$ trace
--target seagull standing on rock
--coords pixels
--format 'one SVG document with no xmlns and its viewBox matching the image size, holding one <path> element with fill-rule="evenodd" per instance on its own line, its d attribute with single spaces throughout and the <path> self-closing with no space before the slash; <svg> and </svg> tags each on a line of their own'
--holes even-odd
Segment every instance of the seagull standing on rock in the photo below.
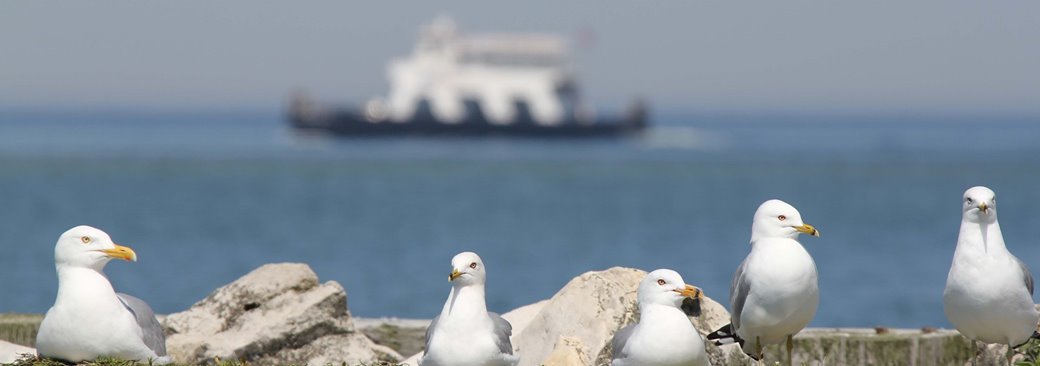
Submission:
<svg viewBox="0 0 1040 366">
<path fill-rule="evenodd" d="M 717 345 L 738 342 L 744 352 L 756 360 L 761 360 L 763 345 L 782 343 L 786 338 L 787 364 L 792 365 L 793 336 L 804 328 L 814 317 L 818 304 L 818 277 L 815 264 L 811 256 L 796 239 L 799 234 L 820 235 L 813 226 L 804 223 L 798 210 L 784 201 L 773 199 L 761 204 L 755 214 L 752 226 L 751 251 L 738 268 L 731 283 L 730 297 L 731 307 L 731 323 L 708 335 L 708 340 L 714 340 Z"/>
<path fill-rule="evenodd" d="M 145 362 L 168 363 L 163 330 L 150 307 L 140 299 L 121 293 L 116 293 L 103 272 L 104 266 L 113 258 L 136 262 L 136 254 L 132 249 L 114 244 L 108 234 L 98 229 L 87 226 L 78 226 L 62 233 L 55 247 L 55 261 L 58 280 L 58 291 L 54 305 L 47 312 L 40 326 L 36 340 L 37 351 L 40 356 L 78 363 L 104 357 Z"/>
<path fill-rule="evenodd" d="M 486 272 L 481 258 L 474 252 L 464 252 L 455 256 L 452 260 L 453 269 L 448 279 L 452 284 L 452 289 L 443 307 L 441 314 L 433 319 L 426 332 L 426 346 L 423 357 L 419 362 L 419 366 L 512 366 L 518 363 L 519 357 L 514 355 L 510 339 L 512 328 L 510 324 L 498 314 L 487 311 L 485 299 Z"/>
<path fill-rule="evenodd" d="M 1040 314 L 1036 309 L 1032 297 L 1035 283 L 1026 265 L 1008 251 L 1005 245 L 997 218 L 995 193 L 987 187 L 978 186 L 968 189 L 963 195 L 962 218 L 957 244 L 943 297 L 944 309 L 947 317 L 960 333 L 972 340 L 972 346 L 978 353 L 977 342 L 1008 344 L 1007 359 L 1010 364 L 1016 347 L 1025 343 L 1032 337 L 1037 337 L 1036 329 Z M 977 362 L 977 353 L 972 363 Z"/>
<path fill-rule="evenodd" d="M 710 366 L 704 346 L 704 341 L 681 308 L 684 299 L 702 300 L 703 294 L 699 288 L 686 284 L 677 272 L 667 269 L 658 269 L 648 274 L 640 283 L 637 294 L 637 299 L 640 312 L 639 322 L 619 330 L 615 335 L 612 342 L 613 355 L 612 366 Z"/>
</svg>

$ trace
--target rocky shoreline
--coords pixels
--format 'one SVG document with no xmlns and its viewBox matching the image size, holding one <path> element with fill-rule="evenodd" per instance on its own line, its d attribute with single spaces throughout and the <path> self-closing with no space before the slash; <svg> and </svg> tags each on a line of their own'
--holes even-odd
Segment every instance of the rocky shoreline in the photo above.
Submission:
<svg viewBox="0 0 1040 366">
<path fill-rule="evenodd" d="M 168 351 L 177 363 L 201 364 L 218 359 L 242 360 L 256 365 L 368 363 L 388 361 L 414 365 L 424 345 L 425 330 L 430 320 L 386 318 L 355 318 L 347 310 L 347 292 L 335 280 L 322 283 L 306 264 L 282 263 L 265 265 L 218 289 L 185 311 L 163 317 L 161 321 L 166 330 Z M 611 337 L 617 329 L 639 318 L 634 292 L 645 272 L 635 269 L 617 267 L 602 271 L 588 272 L 573 279 L 550 299 L 516 309 L 502 315 L 513 324 L 513 346 L 522 358 L 520 366 L 601 365 L 609 363 Z M 956 331 L 940 329 L 833 329 L 815 328 L 802 331 L 795 339 L 794 364 L 823 365 L 962 365 L 969 362 L 973 353 L 969 342 Z M 12 362 L 11 355 L 30 351 L 42 315 L 22 314 L 0 314 L 0 362 Z M 702 316 L 690 319 L 704 335 L 728 322 L 729 315 L 721 304 L 705 297 Z M 733 345 L 719 347 L 709 344 L 707 348 L 714 365 L 745 365 L 747 358 Z M 982 364 L 1003 364 L 1003 348 L 994 346 L 983 352 Z M 766 364 L 779 360 L 780 348 L 767 347 Z"/>
</svg>

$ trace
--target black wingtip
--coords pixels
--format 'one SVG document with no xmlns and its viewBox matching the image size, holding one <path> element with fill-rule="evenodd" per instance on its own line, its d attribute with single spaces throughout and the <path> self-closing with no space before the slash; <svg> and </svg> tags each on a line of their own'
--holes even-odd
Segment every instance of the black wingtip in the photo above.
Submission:
<svg viewBox="0 0 1040 366">
<path fill-rule="evenodd" d="M 738 343 L 743 347 L 744 342 L 733 330 L 732 324 L 728 324 L 709 334 L 708 334 L 706 338 L 713 341 L 717 345 L 723 345 L 733 343 Z"/>
<path fill-rule="evenodd" d="M 1040 339 L 1040 332 L 1036 331 L 1035 330 L 1031 336 L 1032 339 Z"/>
<path fill-rule="evenodd" d="M 732 324 L 728 324 L 707 335 L 707 339 L 714 342 L 712 343 L 716 346 L 721 346 L 736 343 L 743 349 L 745 341 L 737 335 L 733 330 Z M 759 361 L 759 359 L 754 356 L 749 354 L 754 360 Z"/>
</svg>

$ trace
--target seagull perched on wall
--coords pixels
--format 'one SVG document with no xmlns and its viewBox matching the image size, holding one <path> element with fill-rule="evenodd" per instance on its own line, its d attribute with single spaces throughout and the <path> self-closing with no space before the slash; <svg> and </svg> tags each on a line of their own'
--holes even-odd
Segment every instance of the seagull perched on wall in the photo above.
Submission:
<svg viewBox="0 0 1040 366">
<path fill-rule="evenodd" d="M 105 232 L 89 226 L 77 226 L 67 231 L 60 236 L 55 247 L 55 262 L 58 279 L 58 291 L 54 305 L 47 312 L 40 326 L 36 340 L 36 345 L 39 356 L 73 362 L 91 361 L 101 357 L 108 357 L 145 362 L 168 363 L 163 330 L 150 307 L 140 299 L 121 293 L 116 293 L 102 270 L 112 258 L 135 262 L 137 258 L 133 249 L 115 244 Z"/>
<path fill-rule="evenodd" d="M 685 284 L 681 276 L 673 270 L 659 269 L 648 274 L 641 282 L 637 291 L 637 300 L 641 318 L 638 323 L 627 326 L 616 333 L 612 342 L 613 355 L 612 366 L 710 366 L 704 346 L 704 341 L 681 308 L 684 299 L 702 300 L 703 294 L 699 288 Z"/>
<path fill-rule="evenodd" d="M 787 364 L 792 364 L 793 336 L 804 328 L 814 318 L 819 298 L 816 266 L 811 256 L 796 239 L 799 234 L 820 235 L 813 226 L 804 223 L 797 209 L 783 201 L 774 199 L 761 203 L 754 216 L 751 239 L 751 251 L 736 271 L 731 284 L 730 296 L 731 308 L 731 323 L 708 335 L 708 340 L 715 340 L 717 345 L 738 342 L 744 352 L 756 360 L 761 360 L 763 346 L 783 342 L 786 338 Z"/>
<path fill-rule="evenodd" d="M 1008 344 L 1007 357 L 1009 364 L 1016 348 L 1025 343 L 1032 337 L 1038 337 L 1036 330 L 1040 314 L 1036 309 L 1032 298 L 1034 287 L 1033 278 L 1027 266 L 1007 250 L 997 218 L 995 193 L 987 187 L 978 186 L 969 189 L 963 194 L 962 209 L 962 219 L 957 244 L 943 297 L 944 308 L 947 318 L 964 336 L 972 340 L 972 346 L 978 353 L 977 342 Z M 977 362 L 977 353 L 972 363 Z"/>
<path fill-rule="evenodd" d="M 448 278 L 453 286 L 439 316 L 433 319 L 426 332 L 426 347 L 423 356 L 419 362 L 420 366 L 512 366 L 518 363 L 519 357 L 514 355 L 510 340 L 512 325 L 498 314 L 487 311 L 485 300 L 485 290 L 486 274 L 483 262 L 477 254 L 472 252 L 463 252 L 452 258 L 452 271 Z"/>
</svg>

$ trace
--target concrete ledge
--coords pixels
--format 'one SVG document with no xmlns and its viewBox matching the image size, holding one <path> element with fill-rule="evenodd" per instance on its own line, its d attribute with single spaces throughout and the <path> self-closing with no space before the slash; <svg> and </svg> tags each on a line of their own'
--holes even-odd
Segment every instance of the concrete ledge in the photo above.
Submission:
<svg viewBox="0 0 1040 366">
<path fill-rule="evenodd" d="M 43 314 L 0 313 L 0 340 L 24 346 L 31 347 L 35 347 L 35 338 L 39 325 L 43 318 Z"/>
<path fill-rule="evenodd" d="M 811 328 L 799 333 L 795 338 L 793 360 L 795 365 L 912 365 L 916 366 L 937 365 L 959 365 L 970 361 L 974 353 L 970 348 L 970 342 L 955 330 L 937 329 L 900 329 L 878 328 L 873 329 L 855 328 Z M 737 346 L 724 346 L 726 365 L 741 365 L 747 362 Z M 766 364 L 782 361 L 786 353 L 782 345 L 766 347 L 764 351 Z"/>
<path fill-rule="evenodd" d="M 355 327 L 375 343 L 393 349 L 403 355 L 411 355 L 422 351 L 425 346 L 425 331 L 432 320 L 420 319 L 378 318 L 353 318 Z"/>
</svg>

